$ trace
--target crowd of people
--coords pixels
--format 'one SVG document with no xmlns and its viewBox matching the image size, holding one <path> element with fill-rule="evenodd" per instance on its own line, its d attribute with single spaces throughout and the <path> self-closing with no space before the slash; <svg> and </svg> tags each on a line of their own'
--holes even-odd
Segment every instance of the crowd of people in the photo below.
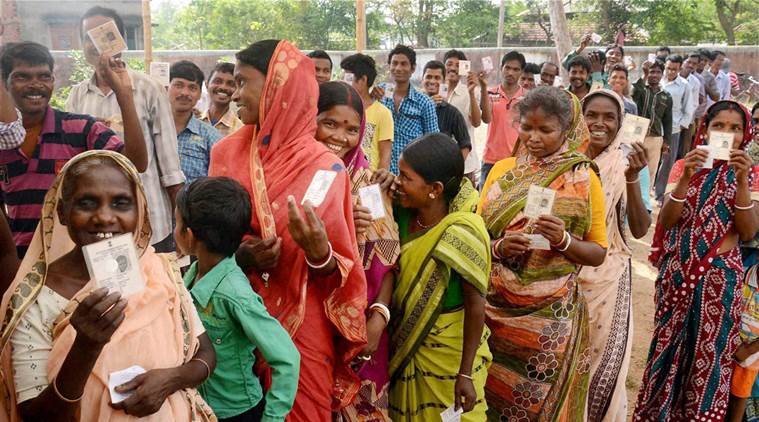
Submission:
<svg viewBox="0 0 759 422">
<path fill-rule="evenodd" d="M 99 54 L 86 32 L 111 20 L 123 33 L 123 20 L 112 9 L 93 7 L 80 19 L 82 45 L 93 76 L 72 88 L 64 110 L 53 109 L 54 61 L 47 47 L 31 42 L 8 43 L 0 50 L 0 266 L 0 316 L 0 420 L 309 421 L 433 421 L 437 420 L 492 421 L 625 421 L 629 412 L 626 385 L 632 345 L 632 254 L 629 235 L 638 239 L 655 230 L 649 258 L 657 270 L 653 339 L 632 417 L 637 421 L 735 421 L 759 419 L 759 393 L 753 393 L 759 365 L 759 240 L 759 135 L 759 103 L 751 111 L 730 99 L 730 77 L 722 70 L 725 52 L 700 49 L 684 57 L 664 47 L 637 66 L 619 45 L 589 52 L 590 34 L 560 63 L 529 64 L 518 50 L 507 52 L 495 67 L 501 83 L 491 88 L 486 70 L 459 71 L 468 55 L 455 49 L 424 65 L 419 89 L 410 82 L 417 66 L 415 50 L 399 44 L 388 55 L 389 80 L 379 83 L 375 59 L 359 52 L 340 61 L 344 80 L 333 80 L 333 59 L 320 49 L 306 55 L 286 40 L 260 40 L 235 54 L 235 63 L 219 62 L 207 76 L 187 59 L 171 64 L 168 89 L 152 77 L 130 69 L 118 58 Z M 130 295 L 100 286 L 90 267 L 87 246 L 131 233 L 144 286 Z M 620 128 L 633 114 L 650 120 L 644 141 L 629 143 Z M 554 192 L 553 205 L 536 216 L 526 205 L 535 188 Z M 717 136 L 729 137 L 726 156 L 715 157 L 708 143 Z M 488 124 L 483 157 L 474 148 L 475 128 Z M 136 366 L 144 371 L 114 384 L 115 373 Z M 556 84 L 561 65 L 569 76 L 566 88 Z M 197 109 L 204 87 L 209 95 L 207 109 Z M 631 82 L 629 74 L 639 65 L 643 76 Z"/>
</svg>

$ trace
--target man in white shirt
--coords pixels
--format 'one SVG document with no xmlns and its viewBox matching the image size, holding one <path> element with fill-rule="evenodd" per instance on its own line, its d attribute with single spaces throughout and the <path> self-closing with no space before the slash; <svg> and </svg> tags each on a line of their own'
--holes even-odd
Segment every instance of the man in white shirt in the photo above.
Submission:
<svg viewBox="0 0 759 422">
<path fill-rule="evenodd" d="M 657 201 L 662 202 L 664 193 L 671 169 L 678 155 L 680 143 L 680 133 L 685 134 L 693 117 L 687 113 L 692 107 L 691 90 L 686 79 L 680 76 L 680 72 L 683 62 L 683 58 L 678 55 L 671 55 L 666 59 L 664 76 L 662 85 L 664 90 L 668 92 L 672 99 L 672 131 L 670 149 L 668 153 L 663 157 L 661 163 L 655 183 L 655 194 Z"/>
<path fill-rule="evenodd" d="M 731 86 L 729 77 L 722 69 L 726 56 L 724 52 L 718 50 L 712 51 L 712 60 L 709 66 L 709 69 L 714 76 L 719 94 L 719 100 L 729 100 L 731 96 Z M 714 103 L 712 102 L 707 105 L 709 106 Z"/>
<path fill-rule="evenodd" d="M 148 156 L 148 169 L 140 174 L 147 198 L 152 232 L 151 243 L 158 252 L 174 252 L 173 229 L 173 215 L 175 197 L 186 181 L 180 167 L 177 135 L 171 106 L 165 89 L 160 82 L 143 73 L 129 70 L 128 75 L 131 80 L 135 104 L 145 140 Z M 102 77 L 95 72 L 91 78 L 80 83 L 73 87 L 66 103 L 66 111 L 92 115 L 107 122 L 111 129 L 120 136 L 123 131 L 121 113 L 114 94 Z M 80 26 L 84 56 L 90 65 L 96 64 L 99 56 L 94 45 L 87 35 L 87 31 L 109 21 L 115 22 L 123 37 L 123 21 L 114 10 L 97 6 L 88 10 L 81 19 Z"/>
<path fill-rule="evenodd" d="M 458 71 L 460 60 L 468 60 L 464 53 L 454 49 L 445 53 L 444 58 L 446 83 L 448 87 L 448 96 L 446 101 L 457 109 L 464 116 L 472 145 L 472 149 L 467 156 L 465 163 L 465 173 L 476 186 L 477 178 L 480 172 L 480 161 L 476 151 L 474 129 L 483 122 L 487 124 L 491 122 L 492 114 L 491 104 L 488 98 L 486 76 L 485 72 L 478 72 L 470 71 L 465 80 L 462 81 Z"/>
<path fill-rule="evenodd" d="M 692 54 L 683 60 L 684 61 L 680 71 L 680 76 L 687 80 L 690 93 L 690 98 L 689 107 L 686 112 L 690 118 L 690 123 L 688 129 L 681 129 L 679 154 L 676 159 L 681 159 L 690 150 L 692 137 L 693 137 L 695 124 L 697 117 L 696 112 L 702 100 L 701 96 L 702 88 L 702 84 L 701 79 L 696 72 L 696 68 L 700 57 L 696 54 Z"/>
</svg>

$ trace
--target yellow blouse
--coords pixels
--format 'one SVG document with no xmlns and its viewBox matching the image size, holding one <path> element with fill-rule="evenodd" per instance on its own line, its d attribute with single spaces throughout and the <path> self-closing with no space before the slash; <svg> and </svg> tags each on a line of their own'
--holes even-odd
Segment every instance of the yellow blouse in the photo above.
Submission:
<svg viewBox="0 0 759 422">
<path fill-rule="evenodd" d="M 605 206 L 605 200 L 601 182 L 596 172 L 590 171 L 590 196 L 591 218 L 591 224 L 589 232 L 584 236 L 583 240 L 593 242 L 604 248 L 608 248 L 608 243 L 606 235 Z M 516 166 L 516 157 L 510 157 L 497 162 L 490 171 L 484 184 L 479 204 L 476 213 L 481 214 L 485 196 L 488 191 L 491 184 L 510 170 Z"/>
</svg>

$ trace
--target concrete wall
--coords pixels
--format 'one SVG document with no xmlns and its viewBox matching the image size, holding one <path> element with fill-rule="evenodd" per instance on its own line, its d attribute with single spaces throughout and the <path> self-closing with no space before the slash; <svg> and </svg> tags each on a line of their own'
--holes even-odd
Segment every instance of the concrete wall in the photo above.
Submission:
<svg viewBox="0 0 759 422">
<path fill-rule="evenodd" d="M 547 47 L 504 47 L 500 49 L 494 48 L 482 48 L 462 49 L 473 63 L 473 70 L 480 69 L 482 57 L 490 56 L 497 67 L 503 54 L 511 50 L 518 50 L 524 54 L 528 62 L 540 63 L 544 61 L 559 63 L 555 48 Z M 221 58 L 234 61 L 235 50 L 212 50 L 210 51 L 154 51 L 154 60 L 172 62 L 184 59 L 193 61 L 207 74 Z M 759 76 L 759 46 L 723 47 L 732 63 L 732 71 Z M 56 62 L 56 76 L 59 86 L 67 85 L 71 71 L 70 60 L 66 51 L 53 51 Z M 449 49 L 417 49 L 417 71 L 413 79 L 418 82 L 421 76 L 421 70 L 427 61 L 435 59 L 442 60 L 444 53 Z M 387 50 L 375 50 L 364 52 L 376 58 L 379 74 L 377 82 L 382 82 L 387 74 Z M 631 56 L 638 65 L 646 60 L 648 54 L 655 52 L 656 47 L 626 47 L 625 54 Z M 339 62 L 344 57 L 355 53 L 351 51 L 329 51 L 335 65 L 333 72 L 336 76 L 339 71 Z M 697 48 L 692 46 L 671 47 L 674 54 L 687 54 Z M 143 58 L 143 51 L 130 51 L 125 53 L 125 57 Z M 489 84 L 494 85 L 499 83 L 499 72 L 491 72 Z M 633 72 L 630 79 L 637 78 L 637 73 Z"/>
</svg>

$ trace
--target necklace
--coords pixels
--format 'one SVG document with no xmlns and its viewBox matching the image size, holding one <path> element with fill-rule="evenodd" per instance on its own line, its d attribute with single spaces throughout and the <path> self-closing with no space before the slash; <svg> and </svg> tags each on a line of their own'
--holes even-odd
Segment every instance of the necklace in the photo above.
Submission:
<svg viewBox="0 0 759 422">
<path fill-rule="evenodd" d="M 419 215 L 417 215 L 416 220 L 417 225 L 423 229 L 428 229 L 436 225 L 437 223 L 432 224 L 430 225 L 426 225 L 422 224 L 421 220 Z"/>
</svg>

